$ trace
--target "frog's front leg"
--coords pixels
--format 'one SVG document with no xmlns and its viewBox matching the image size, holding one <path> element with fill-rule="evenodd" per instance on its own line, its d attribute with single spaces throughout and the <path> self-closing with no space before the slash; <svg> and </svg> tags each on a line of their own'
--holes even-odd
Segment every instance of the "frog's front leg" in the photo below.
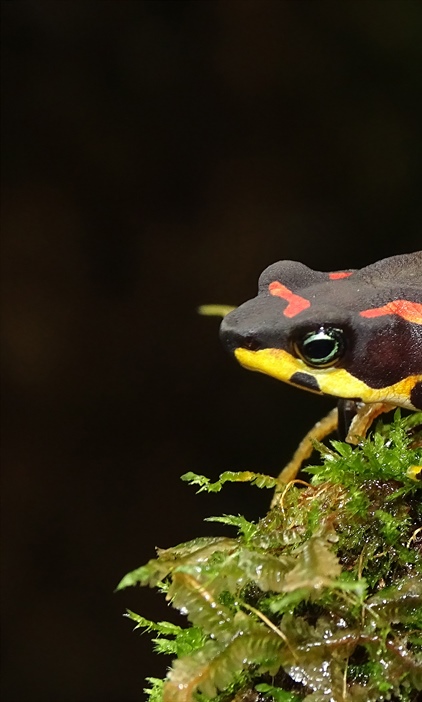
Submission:
<svg viewBox="0 0 422 702">
<path fill-rule="evenodd" d="M 274 496 L 271 505 L 272 508 L 277 505 L 280 492 L 284 489 L 285 485 L 295 479 L 303 464 L 311 455 L 314 448 L 314 441 L 320 441 L 337 429 L 338 423 L 338 410 L 336 406 L 324 418 L 317 422 L 301 441 L 291 460 L 283 469 L 280 473 L 277 479 L 279 487 L 276 488 Z"/>
<path fill-rule="evenodd" d="M 275 492 L 271 505 L 273 508 L 278 502 L 279 494 L 284 488 L 286 484 L 296 479 L 297 475 L 301 469 L 304 462 L 311 456 L 315 441 L 321 441 L 334 431 L 340 429 L 341 439 L 356 445 L 362 437 L 364 437 L 375 419 L 381 414 L 392 410 L 396 406 L 386 403 L 377 403 L 365 404 L 343 399 L 339 401 L 338 406 L 332 410 L 321 420 L 314 425 L 301 441 L 291 460 L 280 473 L 277 479 L 279 486 Z"/>
<path fill-rule="evenodd" d="M 366 404 L 360 401 L 340 398 L 338 402 L 338 436 L 341 441 L 346 441 L 352 444 L 357 445 L 362 437 L 365 437 L 374 420 L 382 413 L 391 411 L 396 405 L 384 402 Z"/>
</svg>

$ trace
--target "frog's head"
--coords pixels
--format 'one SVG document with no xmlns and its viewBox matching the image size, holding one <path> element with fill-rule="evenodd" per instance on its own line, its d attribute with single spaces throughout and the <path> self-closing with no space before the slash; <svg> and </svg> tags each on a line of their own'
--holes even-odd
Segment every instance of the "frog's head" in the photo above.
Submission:
<svg viewBox="0 0 422 702">
<path fill-rule="evenodd" d="M 312 392 L 362 400 L 366 402 L 391 401 L 403 407 L 413 406 L 409 400 L 409 389 L 405 384 L 411 374 L 422 373 L 422 355 L 412 351 L 415 340 L 414 326 L 398 312 L 372 313 L 392 303 L 386 286 L 375 286 L 362 271 L 342 271 L 334 273 L 315 272 L 299 262 L 283 261 L 268 267 L 260 277 L 258 295 L 228 314 L 222 321 L 220 333 L 223 342 L 243 366 Z M 420 325 L 417 343 L 421 343 L 422 329 Z"/>
</svg>

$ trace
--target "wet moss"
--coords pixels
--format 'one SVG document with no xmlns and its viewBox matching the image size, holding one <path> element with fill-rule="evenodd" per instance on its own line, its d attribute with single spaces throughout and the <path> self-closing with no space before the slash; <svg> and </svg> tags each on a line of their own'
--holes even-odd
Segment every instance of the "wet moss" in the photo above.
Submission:
<svg viewBox="0 0 422 702">
<path fill-rule="evenodd" d="M 228 701 L 326 702 L 380 702 L 387 700 L 414 702 L 422 690 L 422 502 L 418 466 L 422 466 L 421 413 L 402 419 L 398 412 L 391 425 L 379 425 L 373 437 L 356 448 L 334 441 L 330 449 L 320 446 L 324 459 L 321 465 L 308 468 L 311 482 L 295 481 L 281 488 L 276 505 L 256 524 L 236 515 L 214 518 L 236 529 L 235 537 L 200 538 L 159 552 L 156 559 L 124 577 L 119 588 L 137 584 L 157 586 L 164 590 L 169 603 L 186 615 L 191 625 L 183 628 L 164 622 L 156 624 L 130 612 L 129 616 L 138 626 L 156 631 L 155 645 L 158 651 L 173 656 L 172 666 L 165 681 L 152 680 L 149 692 L 152 702 Z M 261 488 L 275 487 L 274 477 L 244 473 L 225 473 L 214 484 L 203 476 L 188 474 L 183 478 L 203 490 L 216 492 L 227 482 L 246 481 Z"/>
</svg>

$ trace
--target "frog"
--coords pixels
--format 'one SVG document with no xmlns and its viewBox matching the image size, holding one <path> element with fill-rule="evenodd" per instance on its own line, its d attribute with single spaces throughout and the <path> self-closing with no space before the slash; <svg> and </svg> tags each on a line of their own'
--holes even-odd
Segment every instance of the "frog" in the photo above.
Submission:
<svg viewBox="0 0 422 702">
<path fill-rule="evenodd" d="M 312 453 L 314 439 L 321 440 L 337 428 L 348 443 L 357 444 L 366 434 L 377 416 L 395 408 L 415 411 L 422 410 L 422 250 L 388 257 L 359 269 L 347 269 L 330 272 L 315 271 L 299 261 L 283 260 L 268 266 L 259 277 L 257 296 L 228 312 L 220 324 L 220 338 L 229 351 L 244 368 L 262 373 L 301 389 L 320 395 L 331 395 L 337 399 L 337 406 L 306 434 L 290 462 L 280 474 L 279 481 L 285 484 L 295 479 L 303 463 Z"/>
</svg>

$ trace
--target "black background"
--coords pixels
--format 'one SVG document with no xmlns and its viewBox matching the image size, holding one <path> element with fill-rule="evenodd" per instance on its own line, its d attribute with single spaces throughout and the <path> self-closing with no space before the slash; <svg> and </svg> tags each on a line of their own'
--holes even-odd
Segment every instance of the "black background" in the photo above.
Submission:
<svg viewBox="0 0 422 702">
<path fill-rule="evenodd" d="M 190 469 L 214 478 L 223 470 L 251 469 L 276 474 L 308 427 L 332 406 L 332 400 L 315 397 L 238 368 L 219 345 L 216 320 L 198 317 L 195 307 L 208 302 L 236 304 L 255 294 L 257 276 L 267 264 L 283 258 L 297 259 L 320 271 L 358 267 L 392 254 L 420 248 L 422 115 L 420 108 L 422 4 L 408 0 L 334 0 L 52 1 L 3 2 L 2 159 L 3 163 L 2 256 L 3 441 L 2 538 L 3 655 L 2 698 L 5 702 L 133 702 L 142 699 L 145 675 L 163 676 L 168 661 L 152 655 L 149 635 L 140 636 L 121 615 L 127 606 L 147 617 L 163 619 L 171 616 L 160 595 L 145 588 L 112 593 L 123 574 L 152 558 L 155 546 L 167 547 L 199 535 L 226 532 L 217 524 L 202 523 L 205 516 L 230 512 L 256 519 L 267 507 L 269 496 L 249 487 L 229 487 L 217 496 L 197 496 L 178 476 Z"/>
</svg>

